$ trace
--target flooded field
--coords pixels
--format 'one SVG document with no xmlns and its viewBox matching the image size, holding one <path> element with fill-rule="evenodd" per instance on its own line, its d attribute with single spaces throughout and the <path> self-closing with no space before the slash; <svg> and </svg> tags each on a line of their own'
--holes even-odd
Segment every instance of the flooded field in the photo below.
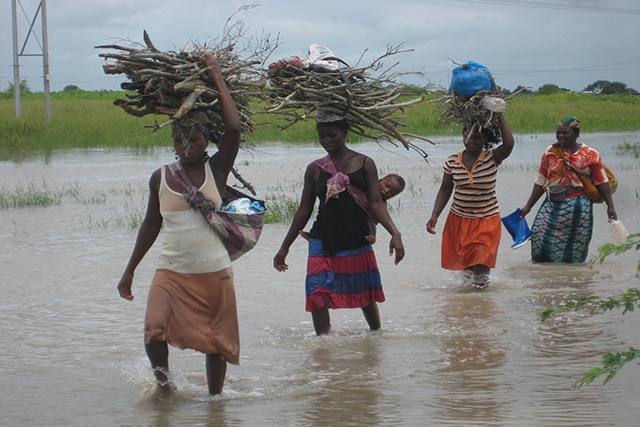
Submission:
<svg viewBox="0 0 640 427">
<path fill-rule="evenodd" d="M 459 139 L 446 139 L 441 145 L 424 147 L 431 155 L 427 164 L 416 153 L 366 142 L 355 147 L 375 159 L 381 174 L 398 171 L 407 181 L 407 190 L 390 203 L 392 215 L 402 233 L 408 256 L 396 267 L 386 253 L 389 236 L 380 228 L 376 250 L 387 300 L 381 305 L 382 331 L 370 333 L 359 310 L 332 311 L 333 333 L 317 338 L 303 304 L 306 247 L 301 238 L 295 242 L 288 258 L 289 272 L 277 273 L 271 262 L 289 224 L 267 224 L 257 248 L 234 264 L 241 334 L 241 366 L 229 366 L 224 394 L 210 398 L 204 378 L 204 356 L 194 351 L 171 349 L 170 361 L 179 396 L 164 405 L 151 404 L 144 399 L 153 384 L 144 351 L 142 332 L 146 296 L 158 255 L 160 239 L 137 270 L 133 303 L 120 299 L 115 287 L 129 257 L 146 201 L 148 177 L 155 168 L 174 159 L 169 148 L 136 155 L 124 150 L 76 150 L 18 163 L 0 162 L 3 195 L 38 189 L 58 199 L 50 206 L 0 208 L 0 291 L 0 366 L 3 382 L 0 404 L 3 426 L 83 425 L 108 426 L 323 426 L 327 425 L 448 426 L 636 426 L 640 415 L 637 387 L 640 372 L 632 362 L 607 387 L 598 382 L 576 390 L 571 385 L 590 369 L 601 364 L 601 354 L 640 345 L 637 313 L 612 312 L 590 317 L 582 313 L 569 313 L 541 324 L 537 314 L 548 305 L 581 294 L 607 296 L 640 285 L 634 274 L 640 253 L 634 251 L 607 259 L 603 265 L 543 265 L 530 262 L 529 244 L 512 251 L 510 236 L 504 231 L 492 285 L 485 292 L 462 286 L 459 275 L 440 269 L 440 236 L 447 207 L 434 237 L 424 231 L 440 181 L 443 159 L 462 148 Z M 237 165 L 241 174 L 255 186 L 261 197 L 298 197 L 305 165 L 325 153 L 318 145 L 294 146 L 276 143 L 241 152 Z M 637 133 L 583 135 L 580 140 L 599 150 L 621 183 L 614 197 L 619 217 L 630 231 L 640 231 L 640 161 L 617 154 L 614 145 L 640 140 Z M 499 170 L 498 197 L 503 216 L 524 205 L 529 195 L 542 153 L 554 135 L 516 135 L 516 150 Z M 605 205 L 596 205 L 592 255 L 603 243 L 615 243 L 607 224 Z"/>
</svg>

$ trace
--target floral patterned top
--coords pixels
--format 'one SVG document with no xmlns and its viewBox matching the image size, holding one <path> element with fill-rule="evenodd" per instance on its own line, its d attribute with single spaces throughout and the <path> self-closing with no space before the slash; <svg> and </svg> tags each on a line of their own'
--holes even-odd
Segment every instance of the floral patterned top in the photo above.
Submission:
<svg viewBox="0 0 640 427">
<path fill-rule="evenodd" d="M 574 169 L 583 174 L 589 175 L 594 185 L 600 185 L 609 181 L 604 169 L 604 164 L 599 153 L 594 149 L 582 144 L 576 153 L 571 153 L 570 150 L 562 148 L 557 144 L 552 144 L 546 150 L 543 155 L 535 184 L 545 187 L 554 183 L 563 184 L 568 183 L 566 179 L 570 180 L 571 185 L 575 187 L 581 187 L 583 186 Z M 563 164 L 564 160 L 551 150 L 554 146 L 561 149 L 571 164 L 562 177 L 557 177 L 559 167 Z"/>
</svg>

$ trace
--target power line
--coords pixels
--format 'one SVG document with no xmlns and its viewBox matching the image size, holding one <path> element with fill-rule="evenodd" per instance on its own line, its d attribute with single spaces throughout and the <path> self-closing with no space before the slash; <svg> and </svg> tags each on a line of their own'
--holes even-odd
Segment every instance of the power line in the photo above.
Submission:
<svg viewBox="0 0 640 427">
<path fill-rule="evenodd" d="M 522 75 L 534 74 L 555 73 L 575 73 L 588 72 L 592 73 L 599 72 L 632 71 L 636 71 L 640 70 L 640 68 L 628 68 L 622 69 L 618 68 L 604 69 L 579 69 L 572 68 L 570 69 L 556 69 L 534 70 L 500 70 L 500 69 L 493 71 L 493 74 L 499 75 L 502 73 L 516 73 Z"/>
<path fill-rule="evenodd" d="M 618 8 L 614 7 L 596 6 L 581 4 L 551 3 L 537 1 L 517 0 L 451 0 L 453 1 L 469 3 L 494 4 L 498 5 L 546 9 L 569 10 L 585 12 L 611 13 L 622 14 L 640 14 L 640 9 Z"/>
<path fill-rule="evenodd" d="M 502 68 L 498 66 L 494 67 L 495 72 L 515 72 L 523 74 L 554 72 L 590 72 L 613 71 L 635 71 L 640 69 L 636 65 L 630 66 L 612 68 L 610 67 L 622 64 L 630 65 L 634 62 L 623 62 L 621 63 L 593 64 L 589 65 L 573 64 L 569 67 L 557 68 L 546 68 L 534 70 L 525 68 Z"/>
</svg>

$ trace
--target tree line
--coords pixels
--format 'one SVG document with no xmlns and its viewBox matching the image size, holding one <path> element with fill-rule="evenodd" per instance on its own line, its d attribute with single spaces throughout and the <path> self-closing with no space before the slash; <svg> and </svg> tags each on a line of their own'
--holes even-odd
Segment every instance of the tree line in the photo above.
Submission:
<svg viewBox="0 0 640 427">
<path fill-rule="evenodd" d="M 620 82 L 604 80 L 597 80 L 584 88 L 581 93 L 590 93 L 603 95 L 624 94 L 639 95 L 638 91 L 629 87 L 624 83 Z M 521 95 L 546 95 L 561 92 L 571 92 L 571 90 L 560 87 L 555 84 L 548 83 L 541 86 L 536 90 L 532 88 L 521 85 L 517 86 L 513 91 L 503 88 L 500 90 L 506 95 L 518 94 Z M 426 93 L 439 92 L 439 90 L 434 90 L 431 86 L 422 87 L 417 85 L 409 84 L 405 86 L 407 92 L 414 93 Z M 8 88 L 0 93 L 0 99 L 14 98 L 14 83 L 9 83 Z M 22 80 L 20 84 L 20 91 L 21 95 L 27 95 L 33 93 L 26 80 Z M 82 91 L 82 89 L 76 85 L 68 85 L 63 88 L 62 92 Z"/>
<path fill-rule="evenodd" d="M 639 93 L 635 89 L 627 87 L 626 83 L 618 82 L 613 82 L 606 80 L 598 80 L 593 83 L 585 87 L 582 91 L 584 93 L 591 93 L 604 95 L 619 94 L 629 94 L 636 95 Z M 512 92 L 503 88 L 503 93 L 508 95 L 513 93 L 526 94 L 542 94 L 540 95 L 550 94 L 558 92 L 572 92 L 568 89 L 559 87 L 558 85 L 548 83 L 541 86 L 535 91 L 529 88 L 523 86 L 519 86 Z"/>
</svg>

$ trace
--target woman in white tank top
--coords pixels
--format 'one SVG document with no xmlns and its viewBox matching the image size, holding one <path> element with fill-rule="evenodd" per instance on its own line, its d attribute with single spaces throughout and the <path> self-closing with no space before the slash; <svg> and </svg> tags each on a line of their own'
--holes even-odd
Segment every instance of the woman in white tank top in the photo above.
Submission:
<svg viewBox="0 0 640 427">
<path fill-rule="evenodd" d="M 169 375 L 168 344 L 182 349 L 191 348 L 206 354 L 206 375 L 210 394 L 221 394 L 226 372 L 226 363 L 239 364 L 239 337 L 232 267 L 228 253 L 201 213 L 192 210 L 182 194 L 182 187 L 171 175 L 163 172 L 164 168 L 158 168 L 151 176 L 149 182 L 149 197 L 146 215 L 138 233 L 132 254 L 118 285 L 120 296 L 129 301 L 133 299 L 131 290 L 135 269 L 153 244 L 164 223 L 164 240 L 158 266 L 149 291 L 145 321 L 145 348 L 158 385 L 158 397 L 167 397 L 174 392 Z M 210 157 L 205 153 L 211 134 L 211 124 L 204 113 L 189 113 L 174 124 L 172 135 L 176 155 L 191 181 L 207 199 L 219 207 L 229 172 L 233 166 L 240 145 L 241 125 L 238 111 L 224 81 L 219 63 L 207 52 L 203 58 L 218 93 L 224 130 L 217 153 Z"/>
</svg>

